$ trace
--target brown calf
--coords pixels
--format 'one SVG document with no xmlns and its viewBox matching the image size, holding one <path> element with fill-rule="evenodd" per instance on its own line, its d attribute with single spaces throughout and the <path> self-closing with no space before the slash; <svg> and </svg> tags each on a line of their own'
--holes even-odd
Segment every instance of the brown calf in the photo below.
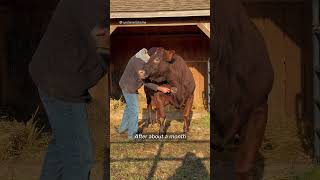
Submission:
<svg viewBox="0 0 320 180">
<path fill-rule="evenodd" d="M 164 135 L 165 131 L 166 119 L 165 108 L 167 105 L 171 105 L 176 107 L 173 94 L 176 93 L 176 88 L 166 83 L 157 83 L 157 84 L 171 89 L 171 93 L 166 94 L 159 91 L 154 91 L 146 87 L 144 88 L 146 95 L 147 100 L 148 118 L 148 124 L 154 124 L 155 119 L 160 124 L 160 128 L 159 133 Z M 190 121 L 190 114 L 192 106 L 193 100 L 193 96 L 188 98 L 182 107 L 184 123 L 184 130 L 186 133 L 189 129 Z M 153 107 L 156 111 L 156 118 L 152 120 L 152 111 Z"/>
</svg>

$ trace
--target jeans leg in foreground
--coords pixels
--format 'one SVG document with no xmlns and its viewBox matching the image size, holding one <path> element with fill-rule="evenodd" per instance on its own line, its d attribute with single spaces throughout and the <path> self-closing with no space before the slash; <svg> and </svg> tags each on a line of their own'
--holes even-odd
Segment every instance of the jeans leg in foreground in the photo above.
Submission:
<svg viewBox="0 0 320 180">
<path fill-rule="evenodd" d="M 130 139 L 134 138 L 134 137 L 138 130 L 138 109 L 139 111 L 138 104 L 138 95 L 134 93 L 130 94 L 128 93 L 124 93 L 124 95 L 126 102 L 126 112 L 128 116 L 128 138 Z"/>
<path fill-rule="evenodd" d="M 40 180 L 88 180 L 93 160 L 93 153 L 88 121 L 88 117 L 85 103 L 75 103 L 65 102 L 48 96 L 40 90 L 40 96 L 46 110 L 53 134 L 53 139 L 49 145 L 43 166 Z"/>
</svg>

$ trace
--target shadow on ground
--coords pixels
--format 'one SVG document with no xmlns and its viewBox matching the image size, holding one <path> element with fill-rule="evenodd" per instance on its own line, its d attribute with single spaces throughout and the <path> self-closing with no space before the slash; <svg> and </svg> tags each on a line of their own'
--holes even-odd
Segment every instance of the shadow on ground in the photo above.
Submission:
<svg viewBox="0 0 320 180">
<path fill-rule="evenodd" d="M 213 179 L 216 180 L 233 180 L 235 179 L 234 168 L 234 159 L 237 148 L 236 146 L 233 146 L 228 148 L 223 152 L 214 152 L 213 166 L 211 167 L 213 172 Z M 263 155 L 259 152 L 255 170 L 254 169 L 254 173 L 255 175 L 254 180 L 262 180 L 264 179 L 265 171 L 265 159 Z"/>
<path fill-rule="evenodd" d="M 182 166 L 177 169 L 174 175 L 168 178 L 168 180 L 185 179 L 210 179 L 210 176 L 207 170 L 206 169 L 204 164 L 203 164 L 201 159 L 197 157 L 194 153 L 190 152 L 188 152 L 185 156 L 183 160 Z"/>
</svg>

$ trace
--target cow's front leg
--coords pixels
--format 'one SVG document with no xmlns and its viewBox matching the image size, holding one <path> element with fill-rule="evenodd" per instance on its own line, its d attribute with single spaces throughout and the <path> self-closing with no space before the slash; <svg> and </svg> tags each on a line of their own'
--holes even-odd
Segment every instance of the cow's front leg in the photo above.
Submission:
<svg viewBox="0 0 320 180">
<path fill-rule="evenodd" d="M 155 119 L 157 124 L 158 122 L 160 125 L 160 114 L 158 108 L 156 110 L 155 116 L 156 115 Z"/>
<path fill-rule="evenodd" d="M 249 117 L 248 122 L 244 128 L 242 129 L 240 141 L 240 145 L 236 155 L 235 166 L 236 180 L 251 180 L 255 179 L 256 162 L 257 160 L 259 149 L 262 143 L 267 122 L 268 114 L 268 107 L 267 103 L 255 108 L 251 113 Z"/>
<path fill-rule="evenodd" d="M 183 126 L 184 133 L 188 133 L 189 132 L 189 128 L 191 120 L 190 114 L 192 109 L 193 101 L 194 97 L 192 96 L 188 98 L 184 108 L 183 111 L 184 127 Z"/>
<path fill-rule="evenodd" d="M 153 124 L 152 113 L 152 106 L 153 105 L 149 104 L 147 106 L 148 115 L 147 120 L 147 125 L 152 124 Z"/>
<path fill-rule="evenodd" d="M 159 117 L 160 125 L 159 135 L 160 134 L 165 134 L 165 126 L 166 118 L 164 104 L 162 99 L 160 95 L 158 93 L 156 96 L 158 105 L 157 109 Z"/>
</svg>

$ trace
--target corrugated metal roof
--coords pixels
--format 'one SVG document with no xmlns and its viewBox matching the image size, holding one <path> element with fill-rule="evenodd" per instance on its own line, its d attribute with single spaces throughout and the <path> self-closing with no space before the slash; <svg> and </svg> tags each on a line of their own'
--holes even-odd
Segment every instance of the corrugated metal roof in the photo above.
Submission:
<svg viewBox="0 0 320 180">
<path fill-rule="evenodd" d="M 209 10 L 210 8 L 210 0 L 160 0 L 156 1 L 152 0 L 110 0 L 110 9 L 111 13 L 122 12 L 149 12 L 170 11 L 181 11 L 200 10 Z"/>
</svg>

